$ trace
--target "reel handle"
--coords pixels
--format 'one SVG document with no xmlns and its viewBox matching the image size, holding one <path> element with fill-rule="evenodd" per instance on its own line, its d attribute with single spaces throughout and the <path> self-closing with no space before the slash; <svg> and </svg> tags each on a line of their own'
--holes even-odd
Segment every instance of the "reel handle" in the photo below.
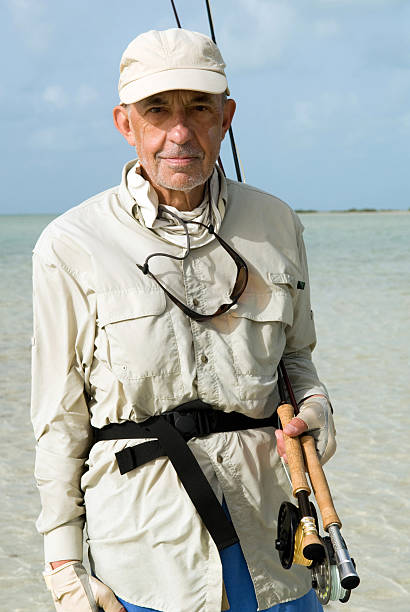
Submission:
<svg viewBox="0 0 410 612">
<path fill-rule="evenodd" d="M 342 524 L 334 506 L 328 483 L 325 474 L 321 465 L 317 454 L 314 440 L 312 436 L 304 434 L 300 436 L 300 441 L 305 462 L 314 494 L 316 500 L 321 514 L 324 529 L 327 531 L 330 525 L 334 524 L 341 528 Z"/>
</svg>

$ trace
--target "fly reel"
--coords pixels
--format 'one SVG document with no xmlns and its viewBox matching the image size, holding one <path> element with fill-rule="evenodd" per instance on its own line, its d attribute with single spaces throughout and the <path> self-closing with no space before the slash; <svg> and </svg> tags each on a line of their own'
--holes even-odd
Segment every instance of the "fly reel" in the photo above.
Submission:
<svg viewBox="0 0 410 612">
<path fill-rule="evenodd" d="M 332 543 L 329 537 L 320 538 L 324 546 L 325 556 L 323 560 L 313 562 L 303 557 L 301 550 L 300 521 L 301 516 L 298 508 L 290 502 L 286 501 L 281 504 L 278 517 L 277 534 L 275 545 L 279 553 L 280 560 L 284 569 L 290 569 L 293 563 L 307 567 L 312 572 L 312 585 L 321 604 L 325 605 L 330 601 L 340 600 L 343 604 L 348 601 L 351 591 L 342 587 L 337 567 Z M 310 504 L 312 514 L 318 527 L 318 521 L 315 507 Z"/>
<path fill-rule="evenodd" d="M 293 563 L 309 567 L 312 565 L 312 561 L 304 557 L 301 550 L 302 531 L 300 526 L 301 516 L 298 508 L 290 502 L 286 501 L 281 504 L 278 517 L 277 536 L 275 544 L 278 551 L 282 566 L 286 569 L 290 569 Z M 310 514 L 314 519 L 318 531 L 318 522 L 316 510 L 312 503 L 310 503 Z"/>
<path fill-rule="evenodd" d="M 350 598 L 351 590 L 342 588 L 339 574 L 336 563 L 333 546 L 329 536 L 325 536 L 322 540 L 325 550 L 325 558 L 320 563 L 315 563 L 310 567 L 312 574 L 312 586 L 315 590 L 318 599 L 322 605 L 326 605 L 330 601 L 334 601 L 338 600 L 343 603 L 347 602 Z"/>
</svg>

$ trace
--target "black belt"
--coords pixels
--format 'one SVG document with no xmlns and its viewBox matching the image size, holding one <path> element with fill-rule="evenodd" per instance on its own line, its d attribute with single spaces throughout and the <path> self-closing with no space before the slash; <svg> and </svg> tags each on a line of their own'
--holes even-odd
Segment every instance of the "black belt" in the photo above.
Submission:
<svg viewBox="0 0 410 612">
<path fill-rule="evenodd" d="M 266 419 L 253 419 L 237 412 L 226 413 L 215 409 L 200 400 L 195 400 L 181 405 L 169 412 L 149 418 L 140 424 L 133 421 L 109 424 L 101 429 L 94 428 L 94 442 L 105 440 L 155 438 L 155 440 L 124 449 L 115 454 L 121 475 L 161 456 L 168 456 L 190 498 L 219 550 L 223 549 L 239 541 L 233 525 L 226 516 L 214 493 L 189 447 L 186 442 L 191 438 L 204 436 L 214 433 L 258 428 L 272 426 L 277 427 L 277 413 Z"/>
</svg>

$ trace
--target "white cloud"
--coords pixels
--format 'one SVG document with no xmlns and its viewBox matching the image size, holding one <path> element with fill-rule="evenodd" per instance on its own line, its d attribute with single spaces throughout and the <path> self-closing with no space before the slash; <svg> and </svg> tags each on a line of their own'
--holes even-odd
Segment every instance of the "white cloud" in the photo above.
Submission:
<svg viewBox="0 0 410 612">
<path fill-rule="evenodd" d="M 407 113 L 399 117 L 399 122 L 405 129 L 410 130 L 410 113 Z"/>
<path fill-rule="evenodd" d="M 350 92 L 342 93 L 330 91 L 325 91 L 313 99 L 296 101 L 293 105 L 293 115 L 290 121 L 293 128 L 300 131 L 323 130 L 328 130 L 330 127 L 338 124 L 340 119 L 352 117 L 358 111 L 360 106 L 358 95 L 354 92 Z"/>
<path fill-rule="evenodd" d="M 49 127 L 36 130 L 29 135 L 28 144 L 32 149 L 49 150 L 55 150 L 59 149 L 59 145 L 58 130 L 53 127 Z"/>
<path fill-rule="evenodd" d="M 84 130 L 83 109 L 98 100 L 97 90 L 89 85 L 82 84 L 76 90 L 66 89 L 58 84 L 50 84 L 36 96 L 36 101 L 43 111 L 44 122 L 36 125 L 32 131 L 28 131 L 27 138 L 27 146 L 32 150 L 43 152 L 65 152 L 80 151 L 94 143 L 99 143 L 105 146 L 110 134 L 105 120 L 96 119 L 93 113 L 89 114 L 90 119 L 86 121 L 88 129 Z"/>
<path fill-rule="evenodd" d="M 16 28 L 21 34 L 25 44 L 34 51 L 39 52 L 46 50 L 50 43 L 52 34 L 54 29 L 48 17 L 48 4 L 46 0 L 8 0 L 8 5 Z"/>
<path fill-rule="evenodd" d="M 294 106 L 293 121 L 296 126 L 297 127 L 302 129 L 309 130 L 316 126 L 316 121 L 313 103 L 308 101 L 304 100 L 302 101 L 295 101 Z"/>
<path fill-rule="evenodd" d="M 38 151 L 50 151 L 61 152 L 78 151 L 88 144 L 88 134 L 85 134 L 80 125 L 74 122 L 64 123 L 62 122 L 58 125 L 52 125 L 34 130 L 28 137 L 27 144 L 29 148 Z"/>
<path fill-rule="evenodd" d="M 59 109 L 63 108 L 67 105 L 68 99 L 67 101 L 67 96 L 63 88 L 59 85 L 49 85 L 44 91 L 42 95 L 43 100 L 53 106 Z"/>
<path fill-rule="evenodd" d="M 365 6 L 365 7 L 370 5 L 373 9 L 377 5 L 387 5 L 391 6 L 393 4 L 405 4 L 409 0 L 316 0 L 319 5 L 324 5 L 328 7 L 337 6 L 352 6 L 358 7 Z"/>
<path fill-rule="evenodd" d="M 320 37 L 331 37 L 335 35 L 339 32 L 340 28 L 339 24 L 335 20 L 331 20 L 327 19 L 328 20 L 319 20 L 314 23 L 314 29 L 316 34 Z"/>
<path fill-rule="evenodd" d="M 289 33 L 295 24 L 295 12 L 290 3 L 283 0 L 279 0 L 273 4 L 270 0 L 238 0 L 235 15 L 230 14 L 226 16 L 220 27 L 220 38 L 222 50 L 228 64 L 228 69 L 243 70 L 243 69 L 260 68 L 279 61 L 289 40 Z"/>
<path fill-rule="evenodd" d="M 89 85 L 81 85 L 78 90 L 75 96 L 75 100 L 77 104 L 81 107 L 86 106 L 94 102 L 98 99 L 98 94 L 97 90 Z"/>
<path fill-rule="evenodd" d="M 82 108 L 94 103 L 98 98 L 98 93 L 96 89 L 87 84 L 83 84 L 78 87 L 78 89 L 69 93 L 60 85 L 56 84 L 52 84 L 47 86 L 41 94 L 41 99 L 53 108 L 60 110 L 68 107 L 73 108 L 77 107 Z"/>
</svg>

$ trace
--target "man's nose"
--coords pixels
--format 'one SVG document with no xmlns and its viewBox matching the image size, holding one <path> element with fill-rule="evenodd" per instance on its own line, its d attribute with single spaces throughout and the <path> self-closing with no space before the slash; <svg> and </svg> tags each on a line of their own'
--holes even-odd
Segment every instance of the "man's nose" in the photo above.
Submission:
<svg viewBox="0 0 410 612">
<path fill-rule="evenodd" d="M 168 131 L 168 136 L 171 141 L 177 144 L 181 145 L 186 143 L 190 140 L 192 136 L 192 132 L 186 112 L 180 112 L 175 114 L 172 118 L 170 127 Z"/>
</svg>

